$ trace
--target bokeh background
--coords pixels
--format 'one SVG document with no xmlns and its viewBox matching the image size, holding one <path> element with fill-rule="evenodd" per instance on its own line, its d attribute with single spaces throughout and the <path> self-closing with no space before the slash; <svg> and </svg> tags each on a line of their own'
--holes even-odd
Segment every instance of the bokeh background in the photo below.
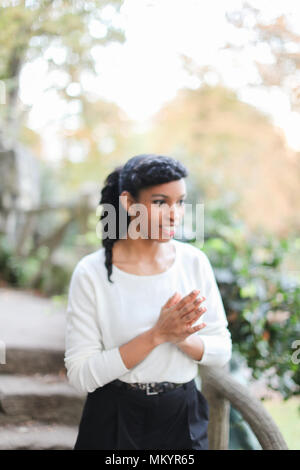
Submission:
<svg viewBox="0 0 300 470">
<path fill-rule="evenodd" d="M 187 234 L 187 241 L 204 250 L 211 260 L 221 292 L 233 340 L 232 370 L 239 370 L 240 380 L 250 384 L 271 414 L 291 449 L 300 449 L 299 354 L 300 340 L 300 96 L 300 6 L 293 0 L 254 1 L 136 0 L 52 0 L 2 0 L 0 6 L 0 339 L 6 343 L 7 361 L 0 366 L 3 399 L 0 412 L 0 434 L 6 446 L 49 447 L 49 435 L 58 436 L 59 417 L 45 418 L 48 432 L 42 444 L 18 444 L 16 436 L 34 435 L 33 428 L 40 435 L 34 409 L 28 418 L 18 401 L 30 405 L 21 396 L 21 376 L 55 384 L 52 374 L 58 369 L 45 366 L 62 350 L 62 330 L 57 340 L 56 318 L 64 319 L 70 276 L 78 259 L 102 246 L 96 232 L 97 208 L 104 179 L 113 168 L 139 153 L 155 153 L 179 158 L 191 172 L 187 182 L 189 203 L 204 202 L 205 220 L 204 245 Z M 231 449 L 260 448 L 240 415 L 231 410 Z M 43 366 L 34 363 L 35 351 L 45 352 Z M 17 350 L 24 362 L 23 368 L 12 359 Z M 31 394 L 38 394 L 31 382 L 26 382 Z M 64 370 L 59 368 L 60 386 L 65 379 Z"/>
</svg>

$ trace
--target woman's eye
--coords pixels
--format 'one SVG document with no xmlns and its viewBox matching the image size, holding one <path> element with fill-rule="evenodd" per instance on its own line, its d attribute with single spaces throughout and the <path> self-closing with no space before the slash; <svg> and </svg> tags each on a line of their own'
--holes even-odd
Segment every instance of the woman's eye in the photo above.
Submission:
<svg viewBox="0 0 300 470">
<path fill-rule="evenodd" d="M 154 204 L 158 203 L 159 207 L 160 206 L 163 204 L 167 204 L 167 202 L 163 200 L 157 200 L 153 201 Z M 184 202 L 184 200 L 180 200 L 179 203 L 180 205 L 184 205 L 185 200 Z"/>
<path fill-rule="evenodd" d="M 161 200 L 156 200 L 152 202 L 155 204 L 158 203 L 159 206 L 161 206 L 161 204 L 167 203 L 165 201 Z"/>
</svg>

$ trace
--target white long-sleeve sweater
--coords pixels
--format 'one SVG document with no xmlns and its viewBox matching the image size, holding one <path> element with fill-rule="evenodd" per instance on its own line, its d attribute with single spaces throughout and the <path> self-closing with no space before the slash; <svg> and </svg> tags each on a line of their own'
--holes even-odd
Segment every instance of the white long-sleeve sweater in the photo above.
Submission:
<svg viewBox="0 0 300 470">
<path fill-rule="evenodd" d="M 168 381 L 180 383 L 190 381 L 198 375 L 198 364 L 217 366 L 222 366 L 230 360 L 232 351 L 232 342 L 222 300 L 211 264 L 207 256 L 202 250 L 182 241 L 172 239 L 167 243 L 173 243 L 176 249 L 175 261 L 170 268 L 159 274 L 141 276 L 128 273 L 113 265 L 112 284 L 107 280 L 107 271 L 104 264 L 105 256 L 103 247 L 94 252 L 83 257 L 77 264 L 73 272 L 69 288 L 65 341 L 65 364 L 69 382 L 80 392 L 90 392 L 118 378 L 126 382 L 155 382 Z M 208 309 L 194 324 L 205 322 L 207 326 L 195 333 L 200 335 L 204 343 L 204 353 L 200 361 L 194 360 L 173 343 L 167 342 L 157 346 L 139 363 L 130 369 L 125 366 L 118 348 L 155 325 L 163 305 L 177 290 L 184 297 L 194 289 L 200 289 L 199 297 L 205 295 L 206 299 L 201 305 Z"/>
</svg>

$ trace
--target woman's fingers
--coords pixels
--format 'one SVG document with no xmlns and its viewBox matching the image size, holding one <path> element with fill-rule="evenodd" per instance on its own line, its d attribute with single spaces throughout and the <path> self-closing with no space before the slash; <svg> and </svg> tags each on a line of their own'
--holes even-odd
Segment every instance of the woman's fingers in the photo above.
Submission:
<svg viewBox="0 0 300 470">
<path fill-rule="evenodd" d="M 174 293 L 167 301 L 164 305 L 165 308 L 167 308 L 171 306 L 172 304 L 173 298 L 175 297 L 176 293 Z"/>
<path fill-rule="evenodd" d="M 196 327 L 190 327 L 189 330 L 189 332 L 190 330 L 192 335 L 193 333 L 202 329 L 206 327 L 206 323 L 202 323 L 198 325 L 194 326 Z"/>
<path fill-rule="evenodd" d="M 191 302 L 194 301 L 197 296 L 200 292 L 200 290 L 193 290 L 191 293 L 186 296 L 183 297 L 178 303 L 176 307 L 179 309 L 181 309 L 186 305 Z"/>
<path fill-rule="evenodd" d="M 188 315 L 197 309 L 204 300 L 206 300 L 205 297 L 202 297 L 198 299 L 195 299 L 191 302 L 185 305 L 179 312 L 181 317 L 182 318 Z"/>
<path fill-rule="evenodd" d="M 197 309 L 196 308 L 195 312 L 191 313 L 185 317 L 187 325 L 188 324 L 192 324 L 197 320 L 201 317 L 200 316 L 204 314 L 207 309 L 205 307 L 201 307 Z"/>
<path fill-rule="evenodd" d="M 170 307 L 173 305 L 175 305 L 178 301 L 180 297 L 181 299 L 181 295 L 177 292 L 175 292 L 168 300 L 165 305 L 165 307 L 169 308 Z"/>
<path fill-rule="evenodd" d="M 182 298 L 182 295 L 180 293 L 176 292 L 176 294 L 174 298 L 173 297 L 172 305 L 174 305 L 178 303 Z"/>
</svg>

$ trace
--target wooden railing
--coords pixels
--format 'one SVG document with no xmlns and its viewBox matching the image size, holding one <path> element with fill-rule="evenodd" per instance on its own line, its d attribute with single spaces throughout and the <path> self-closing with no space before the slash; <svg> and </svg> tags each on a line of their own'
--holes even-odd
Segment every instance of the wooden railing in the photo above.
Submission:
<svg viewBox="0 0 300 470">
<path fill-rule="evenodd" d="M 249 392 L 246 387 L 231 376 L 228 363 L 222 368 L 213 368 L 209 366 L 199 365 L 199 372 L 201 379 L 201 391 L 207 400 L 209 407 L 209 423 L 208 428 L 209 450 L 228 450 L 229 444 L 229 436 L 230 424 L 229 419 L 230 409 L 230 405 L 238 411 L 249 425 L 259 442 L 263 450 L 288 450 L 288 447 L 278 427 L 268 412 L 263 406 L 259 399 Z"/>
</svg>

